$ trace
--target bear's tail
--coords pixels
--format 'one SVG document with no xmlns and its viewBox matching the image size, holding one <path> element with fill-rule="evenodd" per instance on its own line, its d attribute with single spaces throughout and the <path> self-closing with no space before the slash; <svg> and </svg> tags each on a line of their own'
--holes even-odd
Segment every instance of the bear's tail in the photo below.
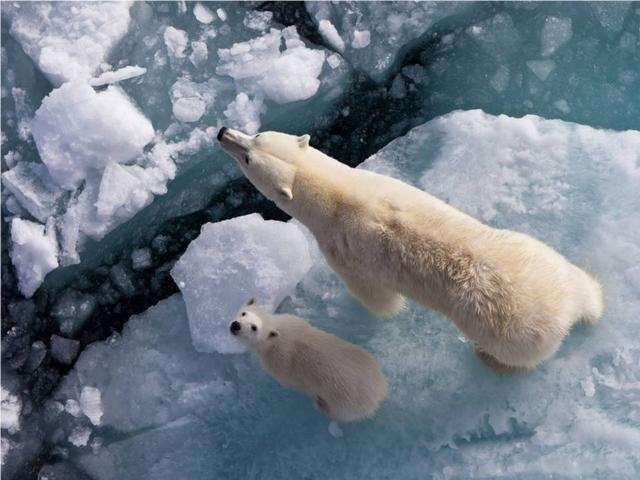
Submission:
<svg viewBox="0 0 640 480">
<path fill-rule="evenodd" d="M 601 286 L 595 278 L 583 271 L 578 269 L 579 271 L 580 285 L 580 290 L 582 298 L 582 313 L 579 320 L 585 323 L 592 325 L 597 323 L 603 314 L 604 306 L 603 295 Z"/>
</svg>

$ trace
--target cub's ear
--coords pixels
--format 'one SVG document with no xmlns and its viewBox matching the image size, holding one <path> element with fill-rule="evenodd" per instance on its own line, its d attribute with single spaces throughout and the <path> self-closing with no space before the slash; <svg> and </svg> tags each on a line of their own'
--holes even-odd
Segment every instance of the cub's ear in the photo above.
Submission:
<svg viewBox="0 0 640 480">
<path fill-rule="evenodd" d="M 246 304 L 247 306 L 254 305 L 256 303 L 256 299 L 252 297 L 252 298 L 249 299 Z"/>
<path fill-rule="evenodd" d="M 277 330 L 271 330 L 268 336 L 270 338 L 274 338 L 278 336 L 279 334 Z"/>
<path fill-rule="evenodd" d="M 299 137 L 298 138 L 298 143 L 300 148 L 303 149 L 307 148 L 309 145 L 310 139 L 310 135 L 306 134 Z"/>
<path fill-rule="evenodd" d="M 287 187 L 282 187 L 279 189 L 279 193 L 288 200 L 292 200 L 293 198 L 293 196 L 291 188 Z"/>
</svg>

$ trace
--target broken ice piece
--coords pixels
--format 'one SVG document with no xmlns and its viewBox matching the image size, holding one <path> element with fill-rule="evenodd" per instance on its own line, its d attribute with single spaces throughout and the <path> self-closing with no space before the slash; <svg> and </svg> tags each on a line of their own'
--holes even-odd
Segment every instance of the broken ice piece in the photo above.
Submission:
<svg viewBox="0 0 640 480">
<path fill-rule="evenodd" d="M 68 365 L 72 364 L 78 354 L 80 346 L 80 342 L 76 340 L 65 338 L 54 334 L 51 337 L 51 354 L 54 359 L 60 363 Z"/>
<path fill-rule="evenodd" d="M 102 73 L 99 77 L 91 79 L 88 83 L 92 86 L 100 86 L 114 83 L 140 76 L 146 73 L 146 68 L 141 67 L 137 66 L 127 66 L 115 71 L 109 71 Z"/>
<path fill-rule="evenodd" d="M 103 413 L 102 406 L 101 394 L 100 390 L 94 387 L 86 386 L 82 388 L 80 399 L 80 404 L 82 411 L 89 419 L 93 425 L 100 425 Z"/>
</svg>

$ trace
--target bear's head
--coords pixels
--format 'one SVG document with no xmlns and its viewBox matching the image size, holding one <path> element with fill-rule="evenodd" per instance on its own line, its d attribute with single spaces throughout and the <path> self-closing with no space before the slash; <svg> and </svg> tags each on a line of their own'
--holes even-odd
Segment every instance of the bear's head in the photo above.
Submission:
<svg viewBox="0 0 640 480">
<path fill-rule="evenodd" d="M 255 299 L 252 298 L 241 308 L 235 318 L 230 325 L 230 332 L 243 343 L 250 347 L 254 348 L 262 343 L 278 336 L 278 331 L 269 325 L 268 317 L 264 313 L 256 304 Z"/>
<path fill-rule="evenodd" d="M 223 149 L 235 159 L 246 177 L 263 195 L 279 204 L 285 204 L 293 199 L 293 186 L 298 163 L 302 157 L 301 152 L 309 147 L 310 135 L 304 135 L 299 137 L 277 132 L 262 132 L 252 136 L 223 126 L 218 133 L 218 139 Z"/>
</svg>

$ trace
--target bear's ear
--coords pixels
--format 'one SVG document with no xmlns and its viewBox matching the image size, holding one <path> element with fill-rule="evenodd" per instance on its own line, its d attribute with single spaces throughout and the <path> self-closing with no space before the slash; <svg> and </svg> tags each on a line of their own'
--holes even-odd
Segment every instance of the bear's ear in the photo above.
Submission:
<svg viewBox="0 0 640 480">
<path fill-rule="evenodd" d="M 288 200 L 292 200 L 293 198 L 293 196 L 291 188 L 287 187 L 280 187 L 279 191 L 280 195 L 281 195 Z"/>
<path fill-rule="evenodd" d="M 246 304 L 247 306 L 254 305 L 256 302 L 255 297 L 254 299 L 253 297 L 249 299 Z"/>
<path fill-rule="evenodd" d="M 271 330 L 268 336 L 270 338 L 274 338 L 278 336 L 279 334 L 277 330 Z"/>
<path fill-rule="evenodd" d="M 310 139 L 310 135 L 306 134 L 299 137 L 298 138 L 298 143 L 300 148 L 303 149 L 307 148 L 309 145 Z"/>
</svg>

